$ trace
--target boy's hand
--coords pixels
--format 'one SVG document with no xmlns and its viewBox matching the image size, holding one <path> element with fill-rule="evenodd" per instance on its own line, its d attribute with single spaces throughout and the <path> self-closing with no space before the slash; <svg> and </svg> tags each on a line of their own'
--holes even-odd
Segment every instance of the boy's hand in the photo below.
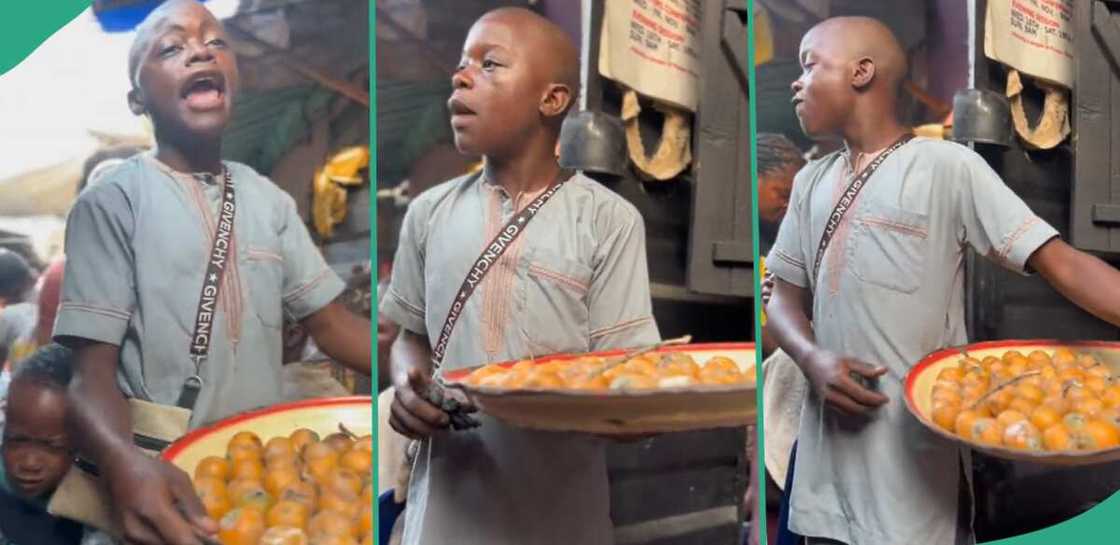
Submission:
<svg viewBox="0 0 1120 545">
<path fill-rule="evenodd" d="M 396 370 L 392 377 L 395 394 L 391 407 L 390 424 L 394 430 L 411 439 L 421 439 L 429 436 L 439 429 L 446 429 L 450 423 L 449 415 L 427 400 L 427 393 L 433 381 L 416 367 L 403 370 Z"/>
<path fill-rule="evenodd" d="M 151 458 L 134 449 L 131 454 L 121 457 L 117 462 L 102 468 L 114 502 L 114 509 L 125 543 L 141 545 L 206 545 L 208 538 L 212 543 L 218 530 L 218 524 L 208 517 L 188 475 L 168 462 Z"/>
<path fill-rule="evenodd" d="M 886 373 L 886 368 L 878 367 L 850 358 L 843 358 L 825 350 L 818 349 L 810 353 L 802 366 L 813 389 L 819 397 L 834 409 L 849 415 L 864 415 L 876 409 L 889 401 L 885 395 L 867 388 L 854 379 L 852 373 L 869 380 L 874 380 Z"/>
</svg>

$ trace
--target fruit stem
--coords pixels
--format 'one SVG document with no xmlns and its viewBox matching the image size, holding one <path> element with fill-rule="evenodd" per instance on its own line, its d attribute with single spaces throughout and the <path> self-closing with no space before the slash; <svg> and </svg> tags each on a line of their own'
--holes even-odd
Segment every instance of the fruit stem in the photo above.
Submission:
<svg viewBox="0 0 1120 545">
<path fill-rule="evenodd" d="M 991 389 L 979 397 L 976 401 L 969 405 L 968 409 L 972 410 L 976 408 L 990 396 L 1009 386 L 1021 381 L 1032 376 L 1036 376 L 1040 374 L 1040 371 L 1029 371 L 1017 377 L 1015 377 Z"/>
</svg>

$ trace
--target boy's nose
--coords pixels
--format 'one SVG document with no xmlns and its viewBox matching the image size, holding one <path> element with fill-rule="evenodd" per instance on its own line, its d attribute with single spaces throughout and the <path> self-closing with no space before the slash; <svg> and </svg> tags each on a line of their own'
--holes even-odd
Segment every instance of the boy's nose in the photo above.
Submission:
<svg viewBox="0 0 1120 545">
<path fill-rule="evenodd" d="M 211 50 L 203 44 L 197 42 L 191 41 L 187 47 L 189 47 L 189 54 L 187 58 L 187 64 L 190 65 L 199 62 L 208 62 L 213 60 L 214 56 Z"/>
<path fill-rule="evenodd" d="M 473 87 L 473 79 L 467 72 L 471 69 L 468 67 L 464 67 L 455 72 L 452 77 L 452 85 L 453 89 L 465 89 Z"/>
<path fill-rule="evenodd" d="M 798 78 L 792 82 L 790 86 L 793 93 L 795 94 L 801 91 L 804 86 L 800 78 Z"/>
</svg>

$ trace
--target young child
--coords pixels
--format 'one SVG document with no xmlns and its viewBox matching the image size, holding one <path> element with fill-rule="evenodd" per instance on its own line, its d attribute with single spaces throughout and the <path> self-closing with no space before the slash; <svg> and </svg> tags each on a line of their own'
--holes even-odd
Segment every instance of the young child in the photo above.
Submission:
<svg viewBox="0 0 1120 545">
<path fill-rule="evenodd" d="M 6 426 L 4 430 L 0 464 L 0 543 L 7 545 L 76 545 L 82 540 L 83 528 L 79 523 L 51 516 L 46 510 L 47 501 L 71 465 L 74 451 L 65 426 L 66 408 L 66 392 L 73 364 L 71 350 L 56 344 L 50 344 L 36 351 L 16 368 L 9 390 L 9 399 L 5 410 Z"/>
<path fill-rule="evenodd" d="M 900 87 L 907 70 L 905 53 L 887 27 L 866 17 L 825 20 L 807 33 L 801 43 L 802 76 L 793 84 L 795 109 L 803 130 L 814 138 L 842 136 L 846 149 L 810 163 L 797 175 L 789 210 L 766 262 L 777 278 L 768 310 L 768 328 L 810 381 L 794 456 L 788 530 L 808 538 L 809 543 L 949 545 L 974 542 L 970 521 L 967 452 L 938 439 L 906 412 L 902 380 L 912 364 L 935 349 L 967 343 L 964 315 L 963 262 L 968 247 L 1020 274 L 1036 271 L 1066 297 L 1102 319 L 1120 325 L 1120 271 L 1064 243 L 1053 228 L 1033 214 L 977 154 L 956 143 L 918 138 L 902 143 L 907 132 L 895 116 Z M 851 180 L 887 148 L 895 147 L 855 197 L 816 268 L 816 252 L 833 209 Z"/>
<path fill-rule="evenodd" d="M 161 5 L 140 25 L 129 58 L 132 89 L 127 96 L 132 112 L 152 118 L 156 142 L 155 151 L 128 159 L 82 193 L 70 213 L 67 224 L 65 281 L 53 337 L 77 350 L 74 383 L 70 389 L 76 446 L 97 466 L 111 493 L 118 522 L 128 543 L 201 544 L 204 535 L 216 532 L 216 523 L 207 518 L 185 472 L 144 455 L 132 442 L 127 396 L 165 405 L 177 405 L 190 380 L 201 385 L 190 422 L 194 426 L 282 400 L 282 326 L 285 315 L 300 322 L 327 356 L 364 374 L 371 372 L 370 323 L 334 301 L 344 287 L 314 245 L 289 195 L 245 165 L 220 160 L 222 139 L 239 85 L 236 60 L 220 21 L 194 0 L 172 0 Z M 209 334 L 207 357 L 197 362 L 192 345 L 202 345 Z M 221 274 L 207 272 L 221 264 Z"/>
<path fill-rule="evenodd" d="M 431 381 L 433 349 L 458 289 L 484 247 L 513 215 L 560 181 L 565 182 L 543 206 L 467 300 L 448 344 L 442 370 L 552 353 L 642 346 L 660 340 L 651 310 L 643 221 L 632 205 L 586 176 L 562 174 L 555 153 L 562 119 L 572 104 L 578 87 L 578 61 L 574 45 L 561 29 L 527 9 L 504 8 L 488 13 L 475 23 L 466 39 L 449 102 L 456 145 L 462 153 L 485 156 L 484 171 L 444 183 L 418 196 L 406 213 L 389 288 L 379 310 L 402 329 L 391 351 L 392 379 L 396 392 L 389 419 L 393 428 L 410 438 L 423 438 L 413 470 L 405 515 L 404 544 L 508 545 L 562 543 L 593 545 L 613 543 L 603 439 L 593 437 L 522 430 L 483 416 L 481 428 L 447 433 L 448 415 L 422 398 Z"/>
</svg>

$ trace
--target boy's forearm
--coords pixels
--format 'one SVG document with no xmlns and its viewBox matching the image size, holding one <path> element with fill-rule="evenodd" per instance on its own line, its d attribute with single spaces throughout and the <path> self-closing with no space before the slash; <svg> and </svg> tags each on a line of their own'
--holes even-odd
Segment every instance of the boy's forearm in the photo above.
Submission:
<svg viewBox="0 0 1120 545">
<path fill-rule="evenodd" d="M 392 366 L 390 370 L 394 384 L 406 380 L 408 370 L 415 368 L 421 371 L 424 376 L 430 376 L 432 372 L 431 358 L 432 354 L 429 340 L 427 336 L 418 334 L 401 327 L 399 333 L 391 348 L 390 362 Z"/>
<path fill-rule="evenodd" d="M 786 282 L 780 279 L 775 279 L 774 291 L 767 309 L 767 330 L 781 348 L 800 366 L 809 354 L 817 349 L 815 338 L 810 322 L 805 310 L 809 292 L 805 289 Z"/>
<path fill-rule="evenodd" d="M 334 360 L 347 367 L 365 375 L 371 375 L 372 349 L 371 322 L 351 312 L 339 303 L 332 303 L 304 319 L 303 323 L 321 350 Z"/>
<path fill-rule="evenodd" d="M 125 459 L 133 450 L 130 413 L 128 402 L 120 390 L 116 380 L 119 351 L 118 347 L 102 343 L 81 342 L 75 352 L 75 369 L 68 391 L 68 423 L 76 445 L 81 453 L 100 467 Z"/>
<path fill-rule="evenodd" d="M 1030 257 L 1029 264 L 1057 290 L 1068 299 L 1095 316 L 1120 328 L 1120 271 L 1096 257 L 1076 249 L 1056 237 L 1041 247 Z"/>
</svg>

